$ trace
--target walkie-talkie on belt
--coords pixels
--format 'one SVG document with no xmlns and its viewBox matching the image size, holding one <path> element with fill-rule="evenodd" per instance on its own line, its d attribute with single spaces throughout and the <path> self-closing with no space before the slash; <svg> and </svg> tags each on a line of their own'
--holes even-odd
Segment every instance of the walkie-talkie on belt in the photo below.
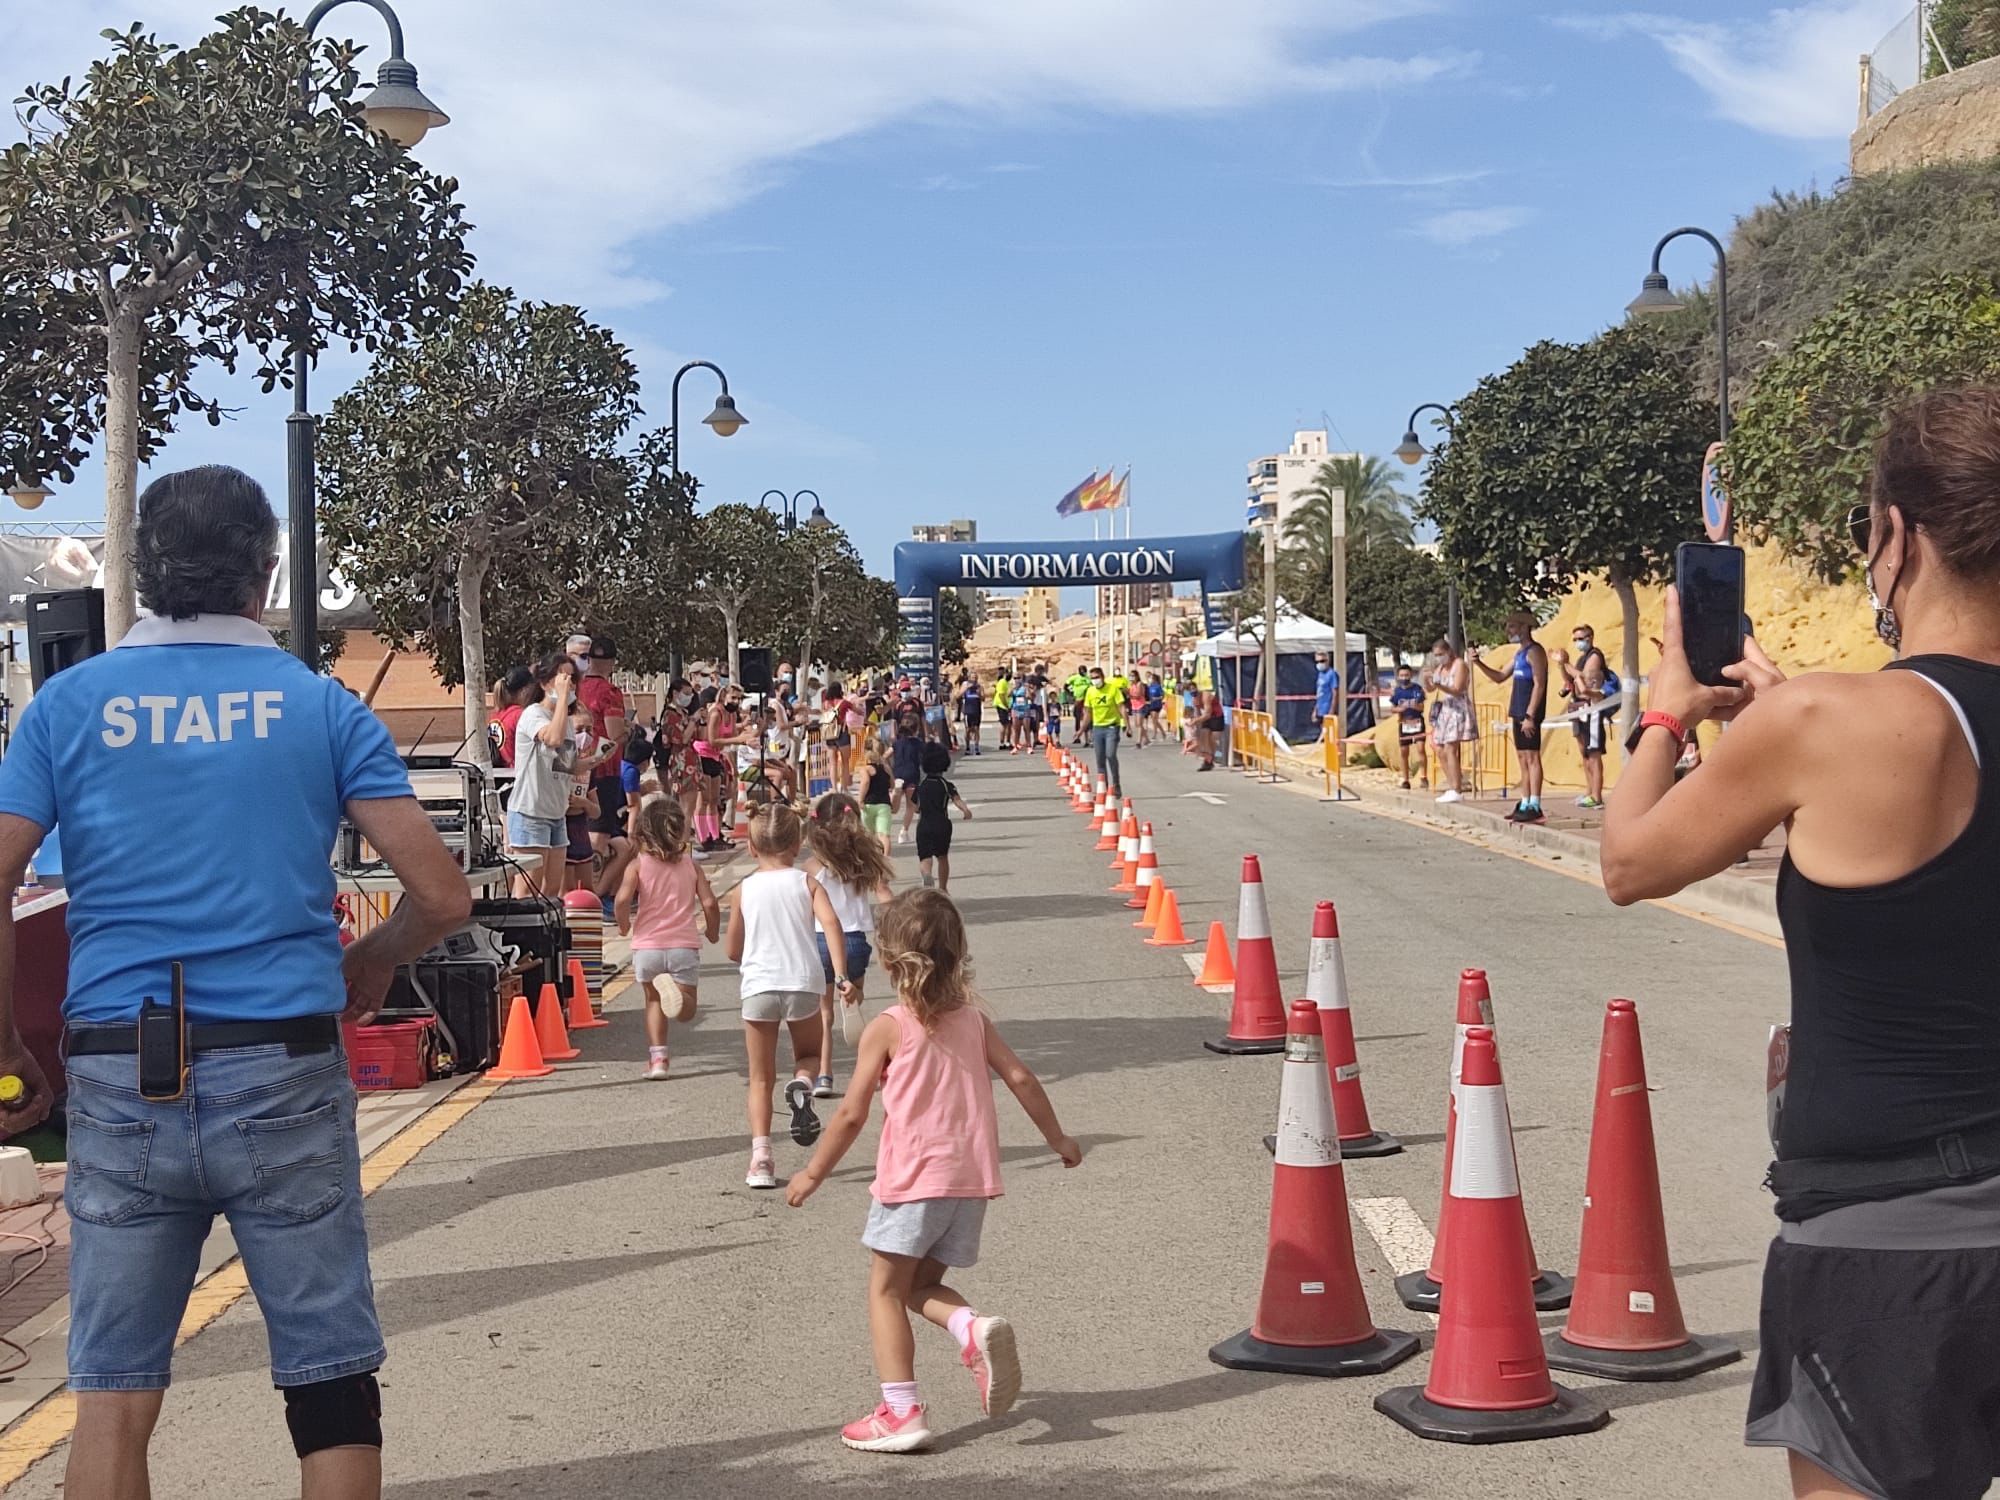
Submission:
<svg viewBox="0 0 2000 1500">
<path fill-rule="evenodd" d="M 162 1005 L 149 995 L 143 999 L 138 1024 L 139 1091 L 143 1098 L 157 1102 L 178 1101 L 185 1092 L 188 1064 L 183 965 L 179 960 L 171 963 L 171 1003 Z"/>
</svg>

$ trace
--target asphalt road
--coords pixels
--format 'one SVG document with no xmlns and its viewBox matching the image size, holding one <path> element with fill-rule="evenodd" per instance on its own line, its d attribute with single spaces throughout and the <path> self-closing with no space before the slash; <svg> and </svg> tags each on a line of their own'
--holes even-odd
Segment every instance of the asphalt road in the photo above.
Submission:
<svg viewBox="0 0 2000 1500">
<path fill-rule="evenodd" d="M 1180 951 L 1146 948 L 1042 761 L 986 756 L 957 772 L 977 819 L 960 830 L 954 888 L 971 926 L 981 989 L 1005 1036 L 1042 1076 L 1087 1162 L 1065 1173 L 1001 1091 L 1007 1194 L 988 1219 L 984 1262 L 959 1280 L 979 1308 L 1006 1314 L 1019 1329 L 1027 1390 L 1010 1417 L 986 1424 L 946 1338 L 920 1328 L 918 1368 L 941 1440 L 932 1455 L 899 1459 L 843 1451 L 835 1429 L 876 1401 L 864 1317 L 863 1221 L 874 1135 L 804 1211 L 743 1188 L 742 1060 L 732 970 L 718 959 L 704 971 L 704 1020 L 677 1034 L 672 1082 L 642 1083 L 643 1038 L 629 997 L 552 1079 L 506 1085 L 370 1200 L 377 1284 L 392 1356 L 384 1374 L 392 1497 L 719 1497 L 896 1492 L 921 1479 L 1009 1497 L 1318 1497 L 1698 1495 L 1718 1500 L 1783 1493 L 1782 1459 L 1739 1445 L 1749 1360 L 1680 1385 L 1595 1386 L 1615 1411 L 1608 1429 L 1558 1441 L 1473 1449 L 1418 1441 L 1369 1408 L 1378 1389 L 1423 1379 L 1425 1357 L 1383 1377 L 1335 1382 L 1233 1373 L 1209 1364 L 1207 1348 L 1248 1324 L 1261 1275 L 1279 1061 L 1208 1054 L 1225 1002 L 1194 988 Z M 1346 1165 L 1350 1199 L 1405 1200 L 1427 1224 L 1437 1215 L 1443 1097 L 1457 971 L 1471 963 L 1490 970 L 1529 1214 L 1542 1263 L 1573 1271 L 1603 1001 L 1622 993 L 1640 1004 L 1680 1294 L 1692 1328 L 1735 1336 L 1754 1359 L 1758 1267 L 1774 1221 L 1763 1193 L 1762 1036 L 1785 1009 L 1784 959 L 1774 948 L 1657 908 L 1617 912 L 1593 886 L 1381 817 L 1219 773 L 1202 777 L 1169 747 L 1126 752 L 1127 788 L 1150 819 L 1191 935 L 1234 916 L 1240 855 L 1261 853 L 1288 992 L 1301 989 L 1313 901 L 1337 901 L 1373 1119 L 1410 1143 L 1404 1155 Z M 248 1299 L 184 1347 L 155 1448 L 155 1493 L 174 1497 L 296 1495 L 294 1468 L 254 1306 Z M 1383 1249 L 1357 1229 L 1361 1269 L 1379 1325 L 1429 1332 L 1429 1320 L 1396 1304 Z M 60 1451 L 8 1494 L 56 1497 Z M 804 1156 L 780 1137 L 780 1176 Z"/>
</svg>

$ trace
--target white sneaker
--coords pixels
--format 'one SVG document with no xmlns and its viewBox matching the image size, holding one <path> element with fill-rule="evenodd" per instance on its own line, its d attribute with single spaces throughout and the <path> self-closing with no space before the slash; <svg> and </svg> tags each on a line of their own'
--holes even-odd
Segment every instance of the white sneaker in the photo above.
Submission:
<svg viewBox="0 0 2000 1500">
<path fill-rule="evenodd" d="M 753 1155 L 745 1180 L 746 1186 L 755 1189 L 774 1189 L 778 1186 L 773 1159 L 767 1155 L 759 1156 Z"/>
<path fill-rule="evenodd" d="M 1461 793 L 1455 790 L 1448 790 L 1436 796 L 1435 802 L 1442 804 L 1456 803 L 1462 800 Z"/>
<path fill-rule="evenodd" d="M 667 1079 L 669 1075 L 670 1059 L 665 1057 L 654 1060 L 649 1057 L 648 1063 L 643 1076 L 644 1080 L 651 1081 L 659 1081 Z"/>
<path fill-rule="evenodd" d="M 658 975 L 650 982 L 664 1014 L 669 1021 L 685 1023 L 693 1018 L 696 1008 L 696 993 L 680 986 L 668 975 Z"/>
</svg>

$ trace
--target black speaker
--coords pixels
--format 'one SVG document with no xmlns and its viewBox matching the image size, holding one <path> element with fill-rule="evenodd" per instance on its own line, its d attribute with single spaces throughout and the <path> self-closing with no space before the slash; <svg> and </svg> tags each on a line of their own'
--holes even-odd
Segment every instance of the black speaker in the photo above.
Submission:
<svg viewBox="0 0 2000 1500">
<path fill-rule="evenodd" d="M 26 599 L 27 631 L 32 683 L 38 689 L 50 675 L 107 650 L 103 590 L 90 588 L 29 594 Z"/>
<path fill-rule="evenodd" d="M 741 646 L 738 651 L 739 669 L 739 686 L 747 693 L 770 693 L 773 689 L 772 648 L 758 646 Z"/>
</svg>

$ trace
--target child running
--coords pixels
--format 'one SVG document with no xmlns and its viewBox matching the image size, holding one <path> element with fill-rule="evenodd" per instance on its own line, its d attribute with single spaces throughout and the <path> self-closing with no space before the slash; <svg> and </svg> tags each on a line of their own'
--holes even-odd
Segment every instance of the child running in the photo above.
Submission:
<svg viewBox="0 0 2000 1500">
<path fill-rule="evenodd" d="M 813 939 L 815 924 L 826 935 L 836 988 L 844 995 L 848 987 L 844 932 L 823 887 L 795 864 L 803 841 L 803 822 L 788 804 L 772 804 L 756 810 L 750 821 L 750 845 L 758 866 L 731 894 L 727 955 L 740 966 L 741 1007 L 749 1069 L 747 1116 L 751 1138 L 750 1166 L 745 1181 L 753 1190 L 777 1187 L 770 1135 L 779 1025 L 789 1027 L 796 1074 L 784 1092 L 792 1113 L 791 1136 L 798 1145 L 810 1146 L 822 1130 L 812 1106 L 813 1068 L 821 1055 L 820 1020 L 821 967 Z"/>
<path fill-rule="evenodd" d="M 668 797 L 656 795 L 639 805 L 632 824 L 637 857 L 627 866 L 615 898 L 617 930 L 630 937 L 634 981 L 640 986 L 649 1051 L 644 1079 L 664 1080 L 669 1072 L 668 1022 L 686 1022 L 695 1016 L 701 941 L 716 942 L 720 931 L 720 907 L 707 878 L 690 854 L 691 832 L 686 809 Z"/>
<path fill-rule="evenodd" d="M 861 803 L 861 818 L 865 832 L 879 839 L 885 855 L 891 852 L 893 816 L 893 782 L 887 760 L 887 750 L 877 741 L 871 740 L 865 750 L 866 765 Z"/>
<path fill-rule="evenodd" d="M 806 871 L 820 882 L 845 934 L 846 972 L 851 985 L 841 998 L 840 1033 L 850 1047 L 859 1043 L 863 1023 L 863 982 L 872 954 L 871 938 L 875 931 L 875 904 L 888 899 L 893 870 L 887 853 L 863 825 L 861 807 L 849 793 L 834 791 L 822 796 L 814 807 L 811 835 L 812 857 Z M 833 1097 L 834 1085 L 832 1064 L 835 1002 L 835 971 L 826 935 L 815 933 L 825 983 L 820 1002 L 823 1049 L 814 1088 L 815 1097 Z"/>
<path fill-rule="evenodd" d="M 1004 1319 L 980 1315 L 943 1280 L 948 1268 L 975 1265 L 988 1202 L 1002 1194 L 995 1108 L 989 1074 L 1000 1076 L 1066 1168 L 1080 1164 L 1083 1148 L 1063 1131 L 1044 1087 L 1004 1041 L 972 995 L 964 924 L 955 906 L 940 892 L 910 889 L 886 904 L 879 918 L 881 960 L 896 989 L 899 1002 L 868 1024 L 862 1036 L 853 1080 L 811 1162 L 788 1183 L 787 1202 L 801 1207 L 840 1163 L 868 1122 L 873 1095 L 880 1086 L 885 1109 L 870 1211 L 862 1241 L 872 1252 L 868 1310 L 882 1401 L 871 1414 L 842 1428 L 842 1443 L 858 1450 L 901 1453 L 920 1450 L 933 1440 L 914 1376 L 912 1311 L 949 1332 L 975 1382 L 984 1415 L 1002 1416 L 1019 1396 L 1021 1375 L 1013 1329 Z"/>
<path fill-rule="evenodd" d="M 952 832 L 949 809 L 956 805 L 964 818 L 971 819 L 972 811 L 959 794 L 954 784 L 944 777 L 951 765 L 949 753 L 941 746 L 933 745 L 925 750 L 922 762 L 924 777 L 915 790 L 911 801 L 917 812 L 916 844 L 924 888 L 933 885 L 932 865 L 936 862 L 936 883 L 939 890 L 948 892 L 950 875 L 950 851 Z"/>
</svg>

